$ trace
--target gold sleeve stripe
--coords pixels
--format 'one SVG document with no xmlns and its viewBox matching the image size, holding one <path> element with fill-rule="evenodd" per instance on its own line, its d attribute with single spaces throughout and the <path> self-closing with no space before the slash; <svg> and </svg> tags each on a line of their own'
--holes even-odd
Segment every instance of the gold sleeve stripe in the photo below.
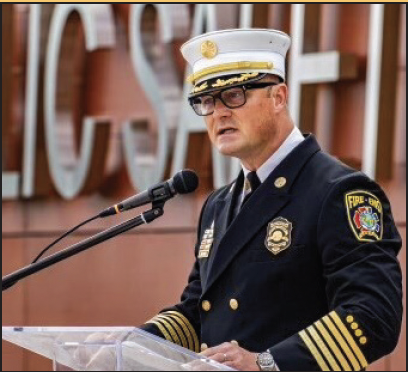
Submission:
<svg viewBox="0 0 408 372">
<path fill-rule="evenodd" d="M 181 340 L 182 344 L 182 345 L 184 348 L 188 348 L 188 344 L 183 332 L 176 322 L 172 319 L 163 315 L 159 315 L 155 318 L 162 319 L 169 322 L 178 335 Z"/>
<path fill-rule="evenodd" d="M 368 365 L 368 363 L 364 355 L 359 347 L 356 343 L 353 337 L 348 330 L 336 312 L 333 312 L 329 314 L 345 338 L 352 349 L 359 360 L 362 367 L 362 368 L 366 368 Z"/>
<path fill-rule="evenodd" d="M 329 317 L 325 316 L 323 319 L 324 323 L 326 324 L 330 331 L 337 341 L 351 363 L 355 371 L 360 371 L 361 369 L 360 365 L 355 356 L 349 347 L 347 343 L 337 329 Z"/>
<path fill-rule="evenodd" d="M 151 324 L 156 325 L 167 341 L 174 343 L 176 343 L 175 342 L 167 331 L 159 322 L 152 320 L 149 321 L 145 323 L 147 324 Z"/>
<path fill-rule="evenodd" d="M 167 316 L 179 324 L 179 326 L 183 329 L 184 333 L 187 338 L 188 344 L 188 348 L 193 351 L 195 351 L 195 345 L 193 339 L 189 330 L 187 327 L 180 319 L 173 315 L 167 315 Z"/>
<path fill-rule="evenodd" d="M 181 325 L 183 326 L 183 329 L 185 329 L 187 333 L 186 334 L 188 339 L 192 346 L 191 350 L 197 353 L 200 352 L 200 345 L 197 337 L 193 327 L 192 327 L 190 323 L 185 323 L 189 321 L 186 318 L 184 322 L 184 318 L 181 313 L 173 312 L 167 312 L 163 315 L 170 316 L 175 320 Z"/>
<path fill-rule="evenodd" d="M 161 319 L 156 316 L 154 319 L 156 321 L 162 324 L 167 330 L 170 334 L 175 343 L 179 345 L 180 346 L 182 346 L 181 342 L 177 334 L 174 329 L 168 321 L 164 319 Z"/>
<path fill-rule="evenodd" d="M 194 328 L 188 320 L 184 315 L 178 312 L 172 311 L 170 311 L 167 313 L 177 319 L 179 323 L 184 325 L 187 328 L 189 332 L 189 338 L 194 346 L 193 346 L 192 350 L 197 353 L 201 352 L 200 351 L 200 343 L 196 332 Z"/>
<path fill-rule="evenodd" d="M 326 342 L 329 346 L 331 350 L 334 354 L 337 359 L 340 363 L 344 371 L 352 371 L 351 367 L 331 336 L 330 335 L 326 329 L 320 321 L 318 321 L 314 324 Z"/>
<path fill-rule="evenodd" d="M 330 369 L 320 353 L 311 340 L 305 331 L 300 331 L 299 335 L 308 348 L 311 353 L 315 359 L 319 366 L 322 371 L 330 371 Z"/>
<path fill-rule="evenodd" d="M 194 328 L 186 317 L 181 313 L 174 311 L 169 311 L 163 314 L 166 314 L 173 315 L 179 318 L 186 326 L 189 330 L 193 338 L 195 345 L 195 352 L 198 353 L 200 352 L 200 343 L 196 332 Z"/>
<path fill-rule="evenodd" d="M 318 334 L 314 327 L 310 326 L 307 330 L 308 330 L 312 338 L 315 342 L 325 357 L 329 364 L 332 370 L 336 371 L 340 371 L 340 367 L 337 363 L 332 354 L 326 346 L 324 342 Z"/>
</svg>

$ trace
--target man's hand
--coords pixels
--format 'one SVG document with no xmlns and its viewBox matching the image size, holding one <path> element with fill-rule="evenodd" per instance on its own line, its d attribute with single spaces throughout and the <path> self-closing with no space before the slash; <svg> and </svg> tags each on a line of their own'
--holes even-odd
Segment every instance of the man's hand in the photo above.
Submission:
<svg viewBox="0 0 408 372">
<path fill-rule="evenodd" d="M 260 370 L 256 362 L 258 354 L 250 352 L 232 343 L 225 343 L 221 345 L 213 348 L 208 349 L 200 354 L 210 359 L 217 361 L 217 362 L 237 370 L 244 371 L 260 371 Z"/>
</svg>

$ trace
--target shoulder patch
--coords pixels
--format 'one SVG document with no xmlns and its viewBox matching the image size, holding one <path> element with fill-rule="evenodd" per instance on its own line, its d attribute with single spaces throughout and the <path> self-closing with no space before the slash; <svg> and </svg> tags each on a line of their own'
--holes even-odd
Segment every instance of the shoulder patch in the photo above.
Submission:
<svg viewBox="0 0 408 372">
<path fill-rule="evenodd" d="M 349 223 L 354 234 L 359 241 L 367 242 L 378 241 L 382 239 L 383 235 L 383 207 L 381 201 L 372 193 L 362 190 L 357 190 L 346 194 L 345 199 Z"/>
</svg>

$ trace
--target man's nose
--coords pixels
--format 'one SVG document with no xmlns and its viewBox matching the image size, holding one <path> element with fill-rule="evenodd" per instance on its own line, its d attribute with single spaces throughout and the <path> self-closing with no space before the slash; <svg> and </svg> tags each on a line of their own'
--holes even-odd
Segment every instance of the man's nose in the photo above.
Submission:
<svg viewBox="0 0 408 372">
<path fill-rule="evenodd" d="M 231 109 L 230 109 L 223 103 L 219 97 L 217 97 L 215 98 L 214 107 L 214 111 L 213 116 L 216 117 L 221 117 L 230 116 L 231 114 Z"/>
</svg>

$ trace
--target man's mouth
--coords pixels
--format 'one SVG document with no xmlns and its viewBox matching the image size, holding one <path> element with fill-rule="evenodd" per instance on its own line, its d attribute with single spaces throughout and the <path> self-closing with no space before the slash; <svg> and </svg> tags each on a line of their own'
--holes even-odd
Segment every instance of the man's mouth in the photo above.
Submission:
<svg viewBox="0 0 408 372">
<path fill-rule="evenodd" d="M 231 134 L 237 131 L 236 130 L 235 128 L 224 128 L 219 130 L 218 131 L 217 135 Z"/>
</svg>

